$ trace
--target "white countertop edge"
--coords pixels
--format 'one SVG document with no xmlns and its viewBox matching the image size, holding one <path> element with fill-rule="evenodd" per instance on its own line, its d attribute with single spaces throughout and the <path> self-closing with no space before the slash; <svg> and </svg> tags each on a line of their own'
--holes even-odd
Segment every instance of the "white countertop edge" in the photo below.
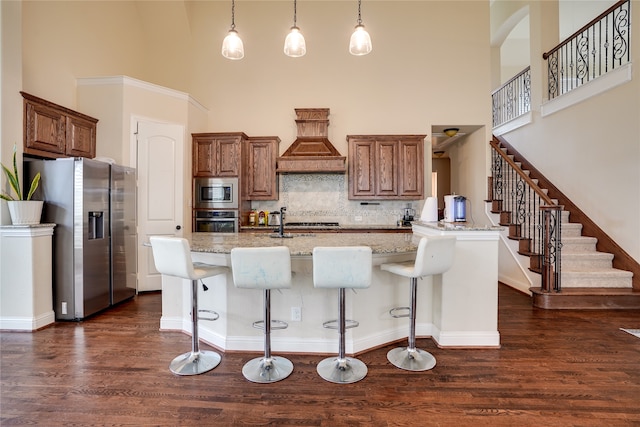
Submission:
<svg viewBox="0 0 640 427">
<path fill-rule="evenodd" d="M 0 226 L 0 235 L 7 237 L 32 237 L 49 236 L 53 235 L 53 231 L 56 224 L 50 223 L 43 223 L 45 224 L 22 225 L 6 225 Z"/>
</svg>

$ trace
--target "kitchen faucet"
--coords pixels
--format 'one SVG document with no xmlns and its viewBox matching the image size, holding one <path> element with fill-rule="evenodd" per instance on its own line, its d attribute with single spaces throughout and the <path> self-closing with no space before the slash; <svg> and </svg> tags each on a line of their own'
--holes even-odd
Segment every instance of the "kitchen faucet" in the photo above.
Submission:
<svg viewBox="0 0 640 427">
<path fill-rule="evenodd" d="M 284 237 L 284 222 L 286 207 L 281 207 L 280 209 L 280 213 L 279 232 L 278 237 Z"/>
</svg>

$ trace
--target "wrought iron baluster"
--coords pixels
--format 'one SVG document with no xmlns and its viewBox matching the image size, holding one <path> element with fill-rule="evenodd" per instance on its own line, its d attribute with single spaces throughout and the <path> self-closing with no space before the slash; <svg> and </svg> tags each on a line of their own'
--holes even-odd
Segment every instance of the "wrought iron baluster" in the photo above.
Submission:
<svg viewBox="0 0 640 427">
<path fill-rule="evenodd" d="M 612 70 L 630 62 L 630 33 L 631 29 L 630 16 L 631 0 L 621 0 L 587 24 L 549 52 L 543 54 L 543 59 L 547 60 L 548 95 L 550 100 L 603 75 Z"/>
<path fill-rule="evenodd" d="M 561 251 L 562 247 L 561 236 L 561 211 L 563 207 L 558 205 L 551 206 L 542 206 L 541 210 L 544 216 L 543 223 L 544 232 L 542 282 L 542 290 L 549 293 L 552 289 L 556 292 L 561 292 Z"/>
</svg>

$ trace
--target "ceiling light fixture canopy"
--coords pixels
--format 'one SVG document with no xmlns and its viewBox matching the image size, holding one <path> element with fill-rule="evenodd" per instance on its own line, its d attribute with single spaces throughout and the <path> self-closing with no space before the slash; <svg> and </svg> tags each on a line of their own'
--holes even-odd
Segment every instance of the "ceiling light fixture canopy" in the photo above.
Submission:
<svg viewBox="0 0 640 427">
<path fill-rule="evenodd" d="M 294 57 L 300 57 L 306 55 L 306 45 L 304 37 L 296 25 L 297 15 L 297 0 L 294 0 L 294 22 L 290 32 L 286 37 L 284 47 L 284 52 L 287 56 Z"/>
<path fill-rule="evenodd" d="M 232 11 L 231 15 L 232 19 L 231 27 L 227 35 L 224 39 L 222 45 L 222 55 L 226 58 L 233 60 L 241 60 L 244 56 L 244 50 L 243 43 L 235 29 L 235 0 L 232 0 Z"/>
<path fill-rule="evenodd" d="M 360 56 L 365 55 L 371 52 L 372 48 L 372 44 L 370 36 L 364 27 L 362 23 L 361 14 L 361 0 L 358 0 L 358 20 L 356 25 L 355 30 L 350 39 L 349 52 L 353 55 Z"/>
</svg>

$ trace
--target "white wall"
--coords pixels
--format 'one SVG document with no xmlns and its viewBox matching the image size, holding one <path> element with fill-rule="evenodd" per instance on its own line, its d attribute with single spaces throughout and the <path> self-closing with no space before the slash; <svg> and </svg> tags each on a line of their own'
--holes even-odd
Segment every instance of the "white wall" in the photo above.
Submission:
<svg viewBox="0 0 640 427">
<path fill-rule="evenodd" d="M 0 163 L 11 168 L 14 143 L 18 152 L 18 162 L 21 163 L 23 133 L 22 128 L 22 98 L 19 92 L 22 86 L 22 70 L 21 53 L 22 39 L 21 35 L 22 25 L 22 16 L 20 2 L 10 2 L 2 1 L 0 5 L 0 89 L 2 95 L 0 103 Z M 0 206 L 0 225 L 12 224 L 6 201 L 1 201 Z M 10 187 L 3 172 L 0 178 L 0 190 L 11 193 Z"/>
</svg>

